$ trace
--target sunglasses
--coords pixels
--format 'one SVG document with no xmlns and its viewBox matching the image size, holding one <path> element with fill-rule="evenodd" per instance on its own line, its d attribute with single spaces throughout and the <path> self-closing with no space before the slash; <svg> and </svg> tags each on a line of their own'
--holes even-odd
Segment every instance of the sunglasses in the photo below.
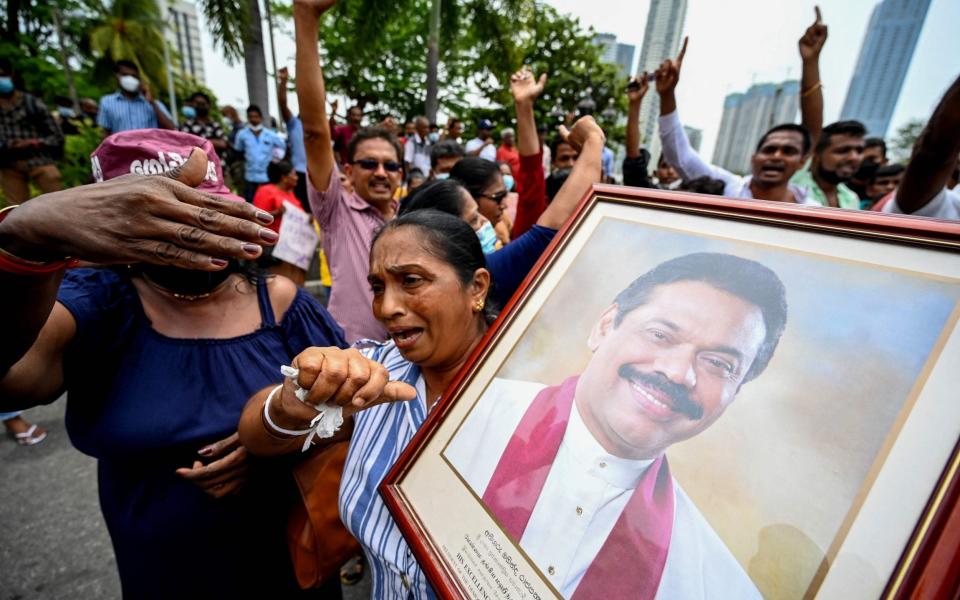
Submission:
<svg viewBox="0 0 960 600">
<path fill-rule="evenodd" d="M 494 194 L 480 194 L 480 198 L 481 197 L 487 198 L 493 201 L 498 203 L 502 201 L 508 194 L 508 190 L 503 190 Z"/>
<path fill-rule="evenodd" d="M 373 159 L 361 159 L 359 160 L 355 160 L 352 164 L 357 165 L 366 170 L 375 171 L 379 165 L 382 165 L 385 170 L 389 172 L 397 172 L 402 169 L 402 165 L 398 162 L 392 161 L 381 162 Z"/>
</svg>

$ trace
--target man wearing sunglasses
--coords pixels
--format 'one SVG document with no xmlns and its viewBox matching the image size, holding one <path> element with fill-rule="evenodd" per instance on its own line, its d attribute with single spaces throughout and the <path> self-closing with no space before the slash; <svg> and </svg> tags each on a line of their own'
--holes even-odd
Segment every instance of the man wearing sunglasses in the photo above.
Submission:
<svg viewBox="0 0 960 600">
<path fill-rule="evenodd" d="M 312 211 L 323 233 L 323 247 L 330 267 L 333 283 L 328 310 L 343 328 L 350 344 L 362 338 L 386 340 L 386 332 L 371 314 L 372 294 L 366 278 L 370 245 L 375 231 L 395 216 L 397 205 L 393 197 L 403 178 L 403 150 L 392 131 L 378 127 L 360 128 L 349 142 L 344 172 L 354 191 L 347 191 L 340 180 L 326 107 L 327 103 L 323 75 L 316 43 L 320 16 L 335 2 L 294 2 L 294 17 L 296 36 L 297 91 L 300 104 L 307 161 L 308 196 Z"/>
</svg>

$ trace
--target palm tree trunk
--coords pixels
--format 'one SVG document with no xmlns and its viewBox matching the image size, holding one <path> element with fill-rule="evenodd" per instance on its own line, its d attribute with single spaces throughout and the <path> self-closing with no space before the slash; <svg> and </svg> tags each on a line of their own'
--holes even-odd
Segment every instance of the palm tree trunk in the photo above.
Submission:
<svg viewBox="0 0 960 600">
<path fill-rule="evenodd" d="M 269 127 L 269 98 L 261 16 L 259 4 L 259 0 L 248 0 L 249 23 L 244 50 L 244 60 L 249 100 L 251 104 L 255 104 L 259 106 L 265 119 L 265 125 Z"/>
<path fill-rule="evenodd" d="M 425 116 L 431 123 L 435 122 L 438 110 L 438 87 L 437 83 L 438 77 L 439 47 L 439 32 L 441 12 L 441 0 L 432 0 L 431 13 L 429 27 L 428 50 L 427 77 L 426 83 L 427 93 L 425 107 Z"/>
</svg>

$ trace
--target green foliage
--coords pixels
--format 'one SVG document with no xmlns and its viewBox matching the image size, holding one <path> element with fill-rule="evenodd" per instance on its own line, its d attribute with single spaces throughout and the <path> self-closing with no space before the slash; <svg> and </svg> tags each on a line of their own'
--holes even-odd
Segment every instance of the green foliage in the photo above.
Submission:
<svg viewBox="0 0 960 600">
<path fill-rule="evenodd" d="M 890 158 L 891 162 L 908 163 L 911 156 L 914 144 L 919 137 L 926 125 L 925 121 L 921 119 L 912 119 L 900 127 L 889 144 Z"/>
<path fill-rule="evenodd" d="M 166 42 L 162 34 L 164 23 L 160 17 L 160 10 L 155 0 L 113 0 L 110 7 L 90 33 L 90 47 L 101 59 L 113 63 L 124 58 L 137 64 L 142 77 L 155 91 L 164 89 L 166 80 L 166 63 L 163 49 Z"/>
<path fill-rule="evenodd" d="M 65 136 L 64 156 L 59 165 L 64 184 L 66 188 L 92 183 L 92 174 L 90 156 L 99 145 L 101 141 L 102 133 L 101 129 L 92 124 L 77 123 L 78 134 Z"/>
<path fill-rule="evenodd" d="M 489 118 L 502 127 L 513 121 L 513 104 L 509 89 L 509 76 L 525 64 L 551 76 L 536 106 L 538 121 L 558 125 L 567 112 L 575 111 L 579 102 L 588 97 L 595 101 L 598 121 L 604 109 L 613 107 L 617 116 L 603 126 L 618 132 L 623 130 L 614 124 L 627 109 L 623 82 L 619 81 L 617 67 L 600 61 L 600 51 L 592 42 L 593 32 L 582 27 L 577 19 L 561 14 L 545 3 L 533 0 L 442 0 L 438 73 L 440 110 L 463 118 L 469 127 L 481 118 Z M 331 93 L 343 95 L 361 105 L 374 121 L 389 113 L 403 120 L 423 113 L 426 94 L 427 40 L 431 0 L 354 0 L 338 3 L 321 24 L 320 41 L 326 84 Z M 282 26 L 290 14 L 290 7 L 275 3 L 272 7 Z"/>
</svg>

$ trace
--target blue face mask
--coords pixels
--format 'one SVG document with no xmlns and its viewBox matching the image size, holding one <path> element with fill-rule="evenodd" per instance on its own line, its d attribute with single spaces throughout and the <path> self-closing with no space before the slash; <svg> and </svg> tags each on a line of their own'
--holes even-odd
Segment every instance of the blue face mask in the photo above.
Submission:
<svg viewBox="0 0 960 600">
<path fill-rule="evenodd" d="M 435 177 L 436 180 L 442 180 L 447 179 L 451 176 L 450 175 L 449 173 L 435 173 L 434 177 Z"/>
<path fill-rule="evenodd" d="M 515 183 L 514 177 L 511 175 L 503 175 L 503 180 L 507 191 L 513 191 Z"/>
<path fill-rule="evenodd" d="M 73 118 L 77 115 L 72 108 L 66 107 L 58 107 L 58 111 L 61 117 L 66 119 Z"/>
<path fill-rule="evenodd" d="M 183 106 L 181 110 L 183 115 L 188 119 L 196 119 L 196 111 L 194 107 L 190 106 Z"/>
<path fill-rule="evenodd" d="M 492 225 L 488 221 L 476 232 L 480 241 L 482 250 L 485 255 L 491 254 L 497 250 L 496 245 L 497 239 L 495 231 Z"/>
<path fill-rule="evenodd" d="M 11 77 L 0 77 L 0 94 L 4 95 L 8 95 L 14 91 L 14 85 Z"/>
<path fill-rule="evenodd" d="M 428 139 L 431 143 L 435 143 L 439 141 L 439 133 L 437 132 L 432 132 L 427 135 Z"/>
</svg>

